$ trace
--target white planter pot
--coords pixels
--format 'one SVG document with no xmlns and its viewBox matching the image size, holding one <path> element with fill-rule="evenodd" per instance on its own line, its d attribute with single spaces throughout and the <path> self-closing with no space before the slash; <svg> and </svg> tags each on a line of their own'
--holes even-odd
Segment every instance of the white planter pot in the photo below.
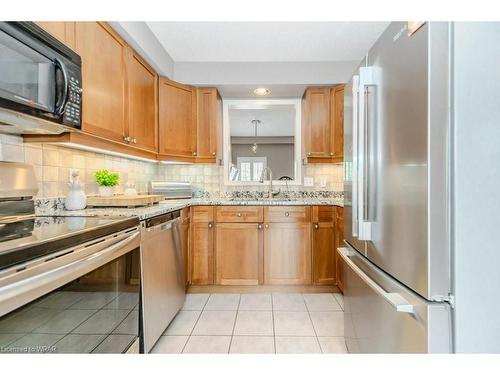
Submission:
<svg viewBox="0 0 500 375">
<path fill-rule="evenodd" d="M 114 191 L 114 187 L 103 186 L 99 186 L 99 195 L 102 197 L 108 197 L 113 196 Z"/>
</svg>

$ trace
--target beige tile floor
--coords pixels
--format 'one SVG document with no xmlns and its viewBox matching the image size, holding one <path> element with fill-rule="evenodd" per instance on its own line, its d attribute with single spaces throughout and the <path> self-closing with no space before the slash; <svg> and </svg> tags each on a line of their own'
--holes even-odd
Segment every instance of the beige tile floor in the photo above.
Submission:
<svg viewBox="0 0 500 375">
<path fill-rule="evenodd" d="M 342 294 L 322 293 L 303 294 L 297 293 L 255 293 L 237 294 L 233 293 L 205 294 L 187 294 L 185 304 L 154 347 L 153 353 L 274 353 L 282 354 L 321 353 L 347 353 L 344 338 L 344 327 L 343 298 Z"/>
</svg>

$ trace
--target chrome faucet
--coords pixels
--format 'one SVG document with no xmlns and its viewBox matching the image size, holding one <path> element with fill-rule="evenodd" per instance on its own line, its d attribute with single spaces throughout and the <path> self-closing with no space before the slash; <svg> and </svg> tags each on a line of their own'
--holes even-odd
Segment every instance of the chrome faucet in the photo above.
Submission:
<svg viewBox="0 0 500 375">
<path fill-rule="evenodd" d="M 272 180 L 272 171 L 269 167 L 265 167 L 262 171 L 260 178 L 260 183 L 264 183 L 264 179 L 266 175 L 266 172 L 268 172 L 269 184 L 268 198 L 272 198 L 280 193 L 280 191 L 276 192 L 273 192 Z"/>
</svg>

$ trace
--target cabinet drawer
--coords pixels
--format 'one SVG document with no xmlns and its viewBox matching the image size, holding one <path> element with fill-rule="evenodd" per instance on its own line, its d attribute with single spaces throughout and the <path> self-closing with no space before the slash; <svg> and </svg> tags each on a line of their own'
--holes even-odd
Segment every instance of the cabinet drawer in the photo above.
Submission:
<svg viewBox="0 0 500 375">
<path fill-rule="evenodd" d="M 213 207 L 209 206 L 193 206 L 192 209 L 192 221 L 195 222 L 212 222 L 213 220 Z"/>
<path fill-rule="evenodd" d="M 263 208 L 255 206 L 224 206 L 220 207 L 216 207 L 215 216 L 217 222 L 261 222 L 263 221 Z"/>
<path fill-rule="evenodd" d="M 311 208 L 306 206 L 276 206 L 274 207 L 265 207 L 264 214 L 264 218 L 265 222 L 311 222 Z"/>
<path fill-rule="evenodd" d="M 334 222 L 336 218 L 336 207 L 334 206 L 314 206 L 312 209 L 313 213 L 312 214 L 313 218 L 312 219 L 313 222 Z"/>
</svg>

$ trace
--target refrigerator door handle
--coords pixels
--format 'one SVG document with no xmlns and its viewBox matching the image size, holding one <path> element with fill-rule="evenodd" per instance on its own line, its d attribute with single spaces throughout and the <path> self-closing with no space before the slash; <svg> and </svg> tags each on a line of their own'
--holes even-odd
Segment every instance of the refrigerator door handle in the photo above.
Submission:
<svg viewBox="0 0 500 375">
<path fill-rule="evenodd" d="M 347 248 L 339 248 L 337 251 L 347 265 L 373 290 L 395 308 L 397 312 L 407 313 L 411 314 L 415 313 L 415 306 L 406 300 L 401 294 L 397 293 L 391 293 L 387 292 L 356 265 L 348 256 L 355 254 L 355 251 Z"/>
<path fill-rule="evenodd" d="M 352 79 L 353 80 L 352 89 L 352 123 L 353 141 L 352 148 L 353 152 L 352 165 L 352 236 L 357 237 L 359 232 L 358 225 L 359 227 L 358 214 L 358 144 L 358 112 L 359 90 L 359 76 L 355 75 Z"/>
<path fill-rule="evenodd" d="M 375 85 L 376 80 L 375 75 L 376 71 L 374 67 L 361 67 L 359 78 L 359 99 L 358 106 L 359 110 L 358 159 L 358 190 L 358 225 L 359 239 L 368 241 L 372 240 L 372 224 L 367 217 L 367 206 L 368 196 L 367 177 L 368 165 L 367 148 L 368 116 L 367 87 Z"/>
</svg>

